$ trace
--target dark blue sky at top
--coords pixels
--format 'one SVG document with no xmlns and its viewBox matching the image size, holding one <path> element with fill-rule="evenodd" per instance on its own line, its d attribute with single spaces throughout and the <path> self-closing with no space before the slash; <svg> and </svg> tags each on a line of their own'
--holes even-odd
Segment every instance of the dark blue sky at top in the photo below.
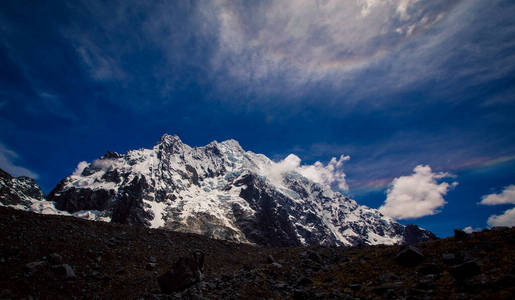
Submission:
<svg viewBox="0 0 515 300">
<path fill-rule="evenodd" d="M 410 175 L 415 165 L 426 164 L 436 171 L 453 173 L 459 185 L 444 196 L 448 203 L 439 214 L 405 221 L 420 224 L 442 236 L 450 235 L 453 228 L 485 228 L 488 216 L 501 213 L 511 206 L 478 206 L 481 197 L 515 183 L 515 18 L 515 4 L 510 1 L 433 1 L 429 4 L 410 1 L 404 10 L 400 1 L 392 6 L 374 6 L 371 1 L 342 1 L 344 7 L 321 1 L 310 7 L 300 1 L 292 1 L 281 10 L 275 1 L 228 3 L 141 1 L 1 1 L 0 11 L 0 167 L 18 175 L 33 175 L 47 193 L 61 179 L 73 172 L 78 162 L 94 160 L 108 150 L 121 152 L 154 145 L 163 133 L 176 134 L 193 147 L 234 137 L 246 149 L 279 160 L 294 152 L 306 165 L 318 161 L 327 162 L 334 156 L 351 155 L 344 167 L 350 189 L 347 193 L 361 203 L 377 208 L 384 202 L 386 189 L 394 177 Z"/>
</svg>

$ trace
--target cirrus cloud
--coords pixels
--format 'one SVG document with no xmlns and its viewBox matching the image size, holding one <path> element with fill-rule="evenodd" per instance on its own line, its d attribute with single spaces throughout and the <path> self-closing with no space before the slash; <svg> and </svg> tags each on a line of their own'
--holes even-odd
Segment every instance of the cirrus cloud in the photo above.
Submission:
<svg viewBox="0 0 515 300">
<path fill-rule="evenodd" d="M 417 218 L 438 213 L 440 208 L 447 203 L 443 197 L 447 194 L 450 189 L 455 187 L 458 183 L 454 182 L 450 184 L 446 182 L 438 183 L 438 180 L 448 177 L 452 177 L 451 174 L 444 172 L 434 173 L 429 165 L 419 165 L 414 168 L 412 175 L 399 177 L 394 179 L 387 191 L 387 197 L 384 204 L 379 209 L 381 213 L 396 219 L 408 219 Z"/>
<path fill-rule="evenodd" d="M 15 152 L 7 148 L 0 143 L 0 168 L 7 172 L 13 176 L 17 177 L 18 176 L 27 176 L 36 179 L 40 176 L 37 174 L 26 168 L 19 166 L 14 162 L 19 159 L 19 155 Z"/>
</svg>

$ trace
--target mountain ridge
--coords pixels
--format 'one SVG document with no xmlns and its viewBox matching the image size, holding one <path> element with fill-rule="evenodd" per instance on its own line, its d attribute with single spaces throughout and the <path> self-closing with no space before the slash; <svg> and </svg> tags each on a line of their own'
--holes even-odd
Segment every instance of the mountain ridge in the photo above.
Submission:
<svg viewBox="0 0 515 300">
<path fill-rule="evenodd" d="M 122 154 L 110 151 L 91 163 L 80 162 L 74 173 L 60 181 L 47 197 L 46 209 L 48 213 L 68 214 L 90 219 L 196 233 L 215 238 L 267 246 L 329 245 L 346 246 L 361 244 L 387 244 L 412 243 L 436 237 L 431 233 L 415 226 L 404 226 L 383 215 L 376 210 L 359 204 L 327 186 L 313 181 L 292 170 L 277 172 L 277 164 L 263 155 L 244 150 L 236 140 L 214 141 L 204 146 L 191 147 L 183 143 L 177 135 L 164 134 L 151 149 L 142 148 Z"/>
</svg>

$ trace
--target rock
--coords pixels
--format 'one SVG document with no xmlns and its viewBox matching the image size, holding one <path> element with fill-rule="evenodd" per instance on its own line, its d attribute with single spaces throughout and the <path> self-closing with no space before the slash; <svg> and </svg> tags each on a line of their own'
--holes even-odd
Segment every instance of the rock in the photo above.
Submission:
<svg viewBox="0 0 515 300">
<path fill-rule="evenodd" d="M 422 229 L 416 225 L 412 224 L 408 224 L 404 229 L 403 236 L 403 242 L 406 244 L 415 244 L 422 241 L 433 240 L 438 238 L 433 234 L 433 233 L 426 230 Z"/>
<path fill-rule="evenodd" d="M 442 257 L 442 261 L 446 264 L 448 264 L 448 265 L 457 263 L 457 259 L 455 254 L 451 253 L 444 253 L 440 256 Z"/>
<path fill-rule="evenodd" d="M 438 274 L 442 273 L 442 269 L 437 264 L 431 263 L 425 263 L 420 266 L 418 270 L 421 274 L 427 275 L 432 274 Z"/>
<path fill-rule="evenodd" d="M 40 271 L 47 269 L 49 265 L 48 262 L 44 261 L 37 261 L 26 264 L 24 267 L 24 270 L 30 275 L 34 274 Z"/>
<path fill-rule="evenodd" d="M 8 289 L 4 289 L 0 291 L 0 299 L 12 299 L 13 297 L 12 292 Z"/>
<path fill-rule="evenodd" d="M 398 281 L 400 282 L 389 283 L 380 285 L 373 288 L 372 287 L 372 292 L 378 295 L 383 295 L 388 292 L 396 289 L 403 286 L 404 284 L 405 283 Z M 391 297 L 386 297 L 389 298 Z"/>
<path fill-rule="evenodd" d="M 53 253 L 49 255 L 48 260 L 52 265 L 56 265 L 61 264 L 63 263 L 63 259 L 62 256 L 57 253 Z"/>
<path fill-rule="evenodd" d="M 280 268 L 282 268 L 282 265 L 276 262 L 275 262 L 271 264 L 273 265 L 271 266 L 273 266 L 279 269 Z"/>
<path fill-rule="evenodd" d="M 504 231 L 508 229 L 509 229 L 509 227 L 503 226 L 494 226 L 496 227 L 492 227 L 491 230 L 494 231 Z"/>
<path fill-rule="evenodd" d="M 400 277 L 390 272 L 386 272 L 379 275 L 378 279 L 383 282 L 387 281 L 398 280 L 399 278 Z"/>
<path fill-rule="evenodd" d="M 359 283 L 354 283 L 356 284 L 351 284 L 350 287 L 351 290 L 355 292 L 357 292 L 361 290 L 362 285 Z"/>
<path fill-rule="evenodd" d="M 396 258 L 395 258 L 397 262 L 398 263 L 405 266 L 415 266 L 421 263 L 425 258 L 425 257 L 419 249 L 413 246 L 407 246 L 397 254 Z"/>
<path fill-rule="evenodd" d="M 449 270 L 450 274 L 458 281 L 462 281 L 469 278 L 479 274 L 481 273 L 481 271 L 479 263 L 477 260 L 471 260 L 455 266 L 450 267 Z"/>
<path fill-rule="evenodd" d="M 313 284 L 313 281 L 310 279 L 306 277 L 301 277 L 297 282 L 297 286 L 305 286 Z"/>
<path fill-rule="evenodd" d="M 301 289 L 296 289 L 293 291 L 292 298 L 292 299 L 297 300 L 301 300 L 308 299 L 310 298 L 310 294 L 306 291 Z"/>
<path fill-rule="evenodd" d="M 173 264 L 172 268 L 157 278 L 161 291 L 166 294 L 183 291 L 190 286 L 202 280 L 204 263 L 204 255 L 201 251 L 197 251 L 188 257 L 181 257 L 178 261 Z"/>
<path fill-rule="evenodd" d="M 276 262 L 276 261 L 272 255 L 268 255 L 267 258 L 267 263 L 271 264 Z"/>
<path fill-rule="evenodd" d="M 157 258 L 154 256 L 150 256 L 149 261 L 152 263 L 157 263 Z"/>
<path fill-rule="evenodd" d="M 314 251 L 310 250 L 311 251 L 307 251 L 306 256 L 306 258 L 317 263 L 322 263 L 322 259 L 319 253 L 318 253 Z"/>
<path fill-rule="evenodd" d="M 462 240 L 468 237 L 467 233 L 462 230 L 458 229 L 454 229 L 454 236 L 456 240 Z"/>
<path fill-rule="evenodd" d="M 157 265 L 157 263 L 155 263 L 149 262 L 151 263 L 147 263 L 146 266 L 146 270 L 147 270 L 151 271 L 155 269 Z"/>
<path fill-rule="evenodd" d="M 55 273 L 63 277 L 68 280 L 76 279 L 76 276 L 73 269 L 70 265 L 66 264 L 60 264 L 62 265 L 53 266 L 52 269 Z"/>
</svg>

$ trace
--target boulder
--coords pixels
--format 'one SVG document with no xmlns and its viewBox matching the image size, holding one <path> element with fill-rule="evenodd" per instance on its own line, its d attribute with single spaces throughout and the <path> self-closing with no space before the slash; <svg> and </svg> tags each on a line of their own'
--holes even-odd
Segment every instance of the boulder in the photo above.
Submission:
<svg viewBox="0 0 515 300">
<path fill-rule="evenodd" d="M 458 265 L 450 267 L 449 270 L 450 274 L 458 281 L 462 281 L 471 277 L 472 277 L 481 273 L 481 271 L 479 263 L 477 260 L 470 260 Z"/>
<path fill-rule="evenodd" d="M 27 263 L 24 267 L 24 269 L 27 274 L 30 275 L 34 274 L 47 269 L 49 265 L 48 262 L 44 261 L 33 261 L 35 262 Z"/>
<path fill-rule="evenodd" d="M 441 256 L 442 260 L 444 263 L 449 265 L 451 264 L 455 264 L 457 261 L 456 255 L 452 253 L 443 253 Z"/>
<path fill-rule="evenodd" d="M 62 256 L 57 253 L 53 253 L 49 255 L 48 260 L 52 265 L 56 265 L 61 264 L 63 263 L 63 259 Z"/>
<path fill-rule="evenodd" d="M 433 263 L 425 263 L 420 266 L 418 270 L 421 274 L 427 275 L 434 274 L 439 274 L 443 272 L 442 268 L 438 265 Z"/>
<path fill-rule="evenodd" d="M 398 253 L 395 258 L 397 262 L 398 263 L 405 266 L 415 266 L 421 263 L 425 258 L 425 257 L 419 249 L 413 246 L 407 246 Z"/>
<path fill-rule="evenodd" d="M 182 291 L 194 284 L 201 281 L 203 276 L 204 258 L 204 254 L 200 251 L 195 251 L 191 256 L 179 258 L 173 265 L 172 268 L 157 278 L 161 291 L 166 294 L 169 294 Z"/>
<path fill-rule="evenodd" d="M 65 279 L 69 280 L 76 279 L 76 276 L 73 269 L 70 265 L 66 264 L 60 264 L 62 265 L 57 265 L 52 267 L 52 269 L 57 275 L 61 276 Z"/>
<path fill-rule="evenodd" d="M 458 229 L 454 229 L 454 236 L 456 240 L 462 240 L 466 238 L 467 238 L 467 233 L 462 230 Z"/>
</svg>

